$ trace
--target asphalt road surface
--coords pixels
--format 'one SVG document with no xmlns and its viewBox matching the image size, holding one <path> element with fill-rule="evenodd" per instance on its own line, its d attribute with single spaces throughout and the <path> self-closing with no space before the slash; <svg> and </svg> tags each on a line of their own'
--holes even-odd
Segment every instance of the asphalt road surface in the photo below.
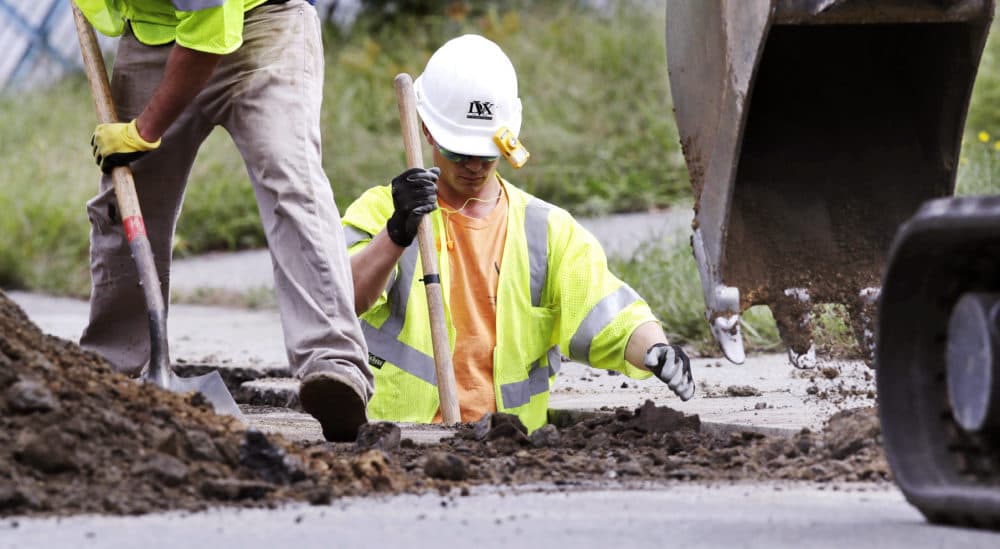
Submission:
<svg viewBox="0 0 1000 549">
<path fill-rule="evenodd" d="M 930 525 L 892 489 L 849 490 L 793 484 L 755 484 L 707 486 L 678 485 L 631 489 L 599 490 L 573 489 L 555 493 L 524 490 L 516 492 L 475 491 L 469 496 L 447 495 L 399 496 L 390 498 L 342 500 L 323 507 L 293 506 L 271 510 L 217 510 L 194 514 L 158 514 L 139 517 L 75 517 L 59 519 L 7 519 L 0 522 L 0 549 L 57 548 L 181 548 L 231 549 L 294 547 L 399 547 L 437 549 L 457 547 L 577 548 L 688 547 L 899 548 L 1000 548 L 1000 534 Z"/>
</svg>

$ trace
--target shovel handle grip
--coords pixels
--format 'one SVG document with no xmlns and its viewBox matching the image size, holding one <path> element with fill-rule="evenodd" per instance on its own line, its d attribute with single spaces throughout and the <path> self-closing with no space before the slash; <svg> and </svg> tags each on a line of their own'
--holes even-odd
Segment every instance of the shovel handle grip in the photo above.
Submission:
<svg viewBox="0 0 1000 549">
<path fill-rule="evenodd" d="M 444 314 L 442 291 L 438 274 L 437 259 L 431 216 L 425 215 L 418 228 L 417 237 L 429 310 L 430 325 L 442 421 L 445 424 L 455 424 L 461 421 L 458 399 L 447 329 Z M 403 72 L 395 77 L 395 89 L 401 124 L 407 164 L 407 168 L 423 168 L 423 160 L 420 144 L 420 128 L 418 123 L 412 77 Z"/>
</svg>

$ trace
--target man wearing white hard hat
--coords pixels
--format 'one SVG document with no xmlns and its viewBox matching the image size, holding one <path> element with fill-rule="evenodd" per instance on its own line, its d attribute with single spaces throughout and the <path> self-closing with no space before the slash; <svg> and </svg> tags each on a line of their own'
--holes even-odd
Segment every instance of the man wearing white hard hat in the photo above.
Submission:
<svg viewBox="0 0 1000 549">
<path fill-rule="evenodd" d="M 564 354 L 576 361 L 643 379 L 655 374 L 685 401 L 695 392 L 688 359 L 680 347 L 669 343 L 645 300 L 608 270 L 605 254 L 597 240 L 565 211 L 520 190 L 496 172 L 501 156 L 518 169 L 530 156 L 519 140 L 522 117 L 516 73 L 509 59 L 496 44 L 478 35 L 466 35 L 449 41 L 434 53 L 414 85 L 424 136 L 433 150 L 434 168 L 405 170 L 388 185 L 370 188 L 347 209 L 343 221 L 351 258 L 356 306 L 369 349 L 369 364 L 375 369 L 375 393 L 367 408 L 371 418 L 405 422 L 430 422 L 441 419 L 426 300 L 415 237 L 423 215 L 431 218 L 439 252 L 438 261 L 462 421 L 476 421 L 489 411 L 516 414 L 530 431 L 545 424 L 550 390 Z"/>
</svg>

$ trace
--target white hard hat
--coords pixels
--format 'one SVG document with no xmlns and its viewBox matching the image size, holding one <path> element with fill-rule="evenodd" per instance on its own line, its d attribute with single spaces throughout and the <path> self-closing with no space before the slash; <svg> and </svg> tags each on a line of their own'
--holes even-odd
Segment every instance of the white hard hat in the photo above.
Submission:
<svg viewBox="0 0 1000 549">
<path fill-rule="evenodd" d="M 447 42 L 432 55 L 423 72 L 414 83 L 417 111 L 433 137 L 441 147 L 456 153 L 475 156 L 497 156 L 502 154 L 492 138 L 501 127 L 509 128 L 515 136 L 519 133 L 522 119 L 522 108 L 518 93 L 517 78 L 513 65 L 497 44 L 479 35 L 464 35 Z"/>
</svg>

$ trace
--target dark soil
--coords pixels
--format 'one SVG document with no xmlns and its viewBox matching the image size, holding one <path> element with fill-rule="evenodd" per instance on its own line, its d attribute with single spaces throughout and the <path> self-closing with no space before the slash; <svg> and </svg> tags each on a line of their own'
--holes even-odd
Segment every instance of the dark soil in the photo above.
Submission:
<svg viewBox="0 0 1000 549">
<path fill-rule="evenodd" d="M 195 510 L 222 503 L 260 505 L 289 500 L 324 502 L 341 495 L 364 494 L 394 484 L 383 478 L 391 469 L 381 454 L 344 456 L 329 454 L 319 461 L 283 442 L 281 438 L 243 429 L 236 421 L 213 414 L 208 405 L 195 396 L 174 394 L 134 381 L 112 371 L 102 359 L 65 340 L 42 334 L 13 302 L 0 291 L 0 515 L 96 513 L 135 514 L 168 509 Z"/>
<path fill-rule="evenodd" d="M 463 427 L 456 437 L 444 440 L 434 448 L 435 452 L 443 452 L 463 463 L 454 467 L 467 470 L 461 477 L 466 482 L 497 484 L 553 482 L 557 484 L 582 484 L 599 480 L 678 480 L 721 481 L 802 480 L 823 482 L 838 481 L 888 481 L 889 472 L 880 447 L 878 420 L 873 408 L 843 411 L 833 416 L 823 433 L 814 433 L 804 430 L 792 438 L 769 437 L 756 433 L 744 432 L 715 436 L 700 432 L 699 418 L 648 402 L 636 410 L 619 409 L 610 414 L 596 414 L 561 429 L 549 424 L 527 436 L 522 428 L 511 430 L 507 424 L 520 422 L 511 416 L 499 415 L 489 416 L 477 424 Z M 403 446 L 394 453 L 394 460 L 408 469 L 420 466 L 427 448 Z"/>
<path fill-rule="evenodd" d="M 264 435 L 215 414 L 198 397 L 172 394 L 116 374 L 98 357 L 66 341 L 42 334 L 13 302 L 0 292 L 0 516 L 33 514 L 58 515 L 81 513 L 137 514 L 170 509 L 198 510 L 217 505 L 270 506 L 295 500 L 323 504 L 342 496 L 459 489 L 464 493 L 473 485 L 541 484 L 562 487 L 595 482 L 618 484 L 633 481 L 736 481 L 740 480 L 885 481 L 890 475 L 881 451 L 878 423 L 873 407 L 837 413 L 821 434 L 804 431 L 791 438 L 766 437 L 752 432 L 720 436 L 701 432 L 699 418 L 648 402 L 640 409 L 576 415 L 528 434 L 518 418 L 498 413 L 459 428 L 456 436 L 432 445 L 418 445 L 401 436 L 395 424 L 375 423 L 362 430 L 357 444 L 292 444 L 276 435 Z"/>
</svg>

